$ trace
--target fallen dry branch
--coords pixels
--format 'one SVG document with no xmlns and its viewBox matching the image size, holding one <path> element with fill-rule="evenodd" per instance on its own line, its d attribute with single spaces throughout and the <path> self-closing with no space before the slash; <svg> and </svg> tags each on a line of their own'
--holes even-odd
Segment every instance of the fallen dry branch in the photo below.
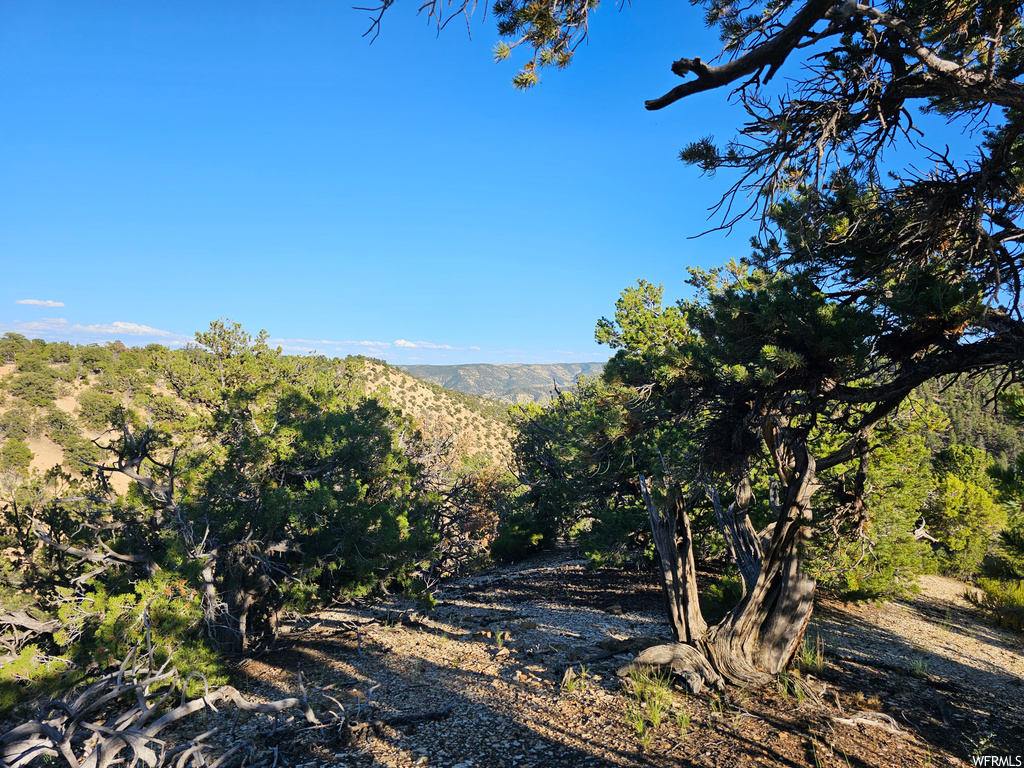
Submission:
<svg viewBox="0 0 1024 768">
<path fill-rule="evenodd" d="M 26 611 L 16 611 L 6 614 L 0 616 L 0 624 L 23 628 L 35 633 L 45 634 L 53 632 L 61 628 L 61 622 L 55 619 L 47 620 L 43 620 L 30 616 Z"/>
<path fill-rule="evenodd" d="M 848 717 L 830 717 L 833 722 L 854 727 L 863 726 L 875 727 L 899 735 L 906 735 L 906 731 L 900 728 L 895 719 L 884 713 L 870 711 L 852 712 Z"/>
<path fill-rule="evenodd" d="M 375 721 L 374 725 L 380 725 L 392 727 L 400 725 L 406 725 L 412 723 L 435 721 L 443 719 L 451 715 L 453 710 L 454 704 L 450 703 L 440 710 L 422 713 L 417 713 L 398 715 L 381 720 Z"/>
<path fill-rule="evenodd" d="M 346 714 L 344 706 L 335 698 L 328 696 L 339 708 L 339 712 L 331 712 L 329 719 L 302 730 L 325 730 L 334 732 L 343 743 L 362 744 L 377 736 L 382 728 L 405 726 L 411 724 L 443 720 L 454 713 L 454 704 L 450 703 L 438 710 L 416 713 L 400 714 L 385 718 L 359 719 L 360 712 L 368 706 L 368 702 L 360 705 L 353 714 Z"/>
<path fill-rule="evenodd" d="M 208 707 L 216 711 L 217 704 L 228 703 L 243 711 L 274 714 L 290 709 L 299 709 L 310 724 L 320 724 L 310 706 L 300 677 L 300 695 L 266 703 L 252 703 L 231 686 L 219 687 L 197 698 L 188 699 L 185 692 L 187 681 L 182 681 L 177 671 L 169 668 L 170 661 L 155 670 L 149 659 L 137 665 L 132 654 L 118 670 L 99 679 L 71 701 L 51 701 L 44 704 L 34 719 L 27 721 L 0 735 L 0 768 L 23 768 L 39 758 L 48 758 L 72 768 L 106 768 L 126 761 L 125 753 L 130 754 L 129 767 L 141 762 L 150 768 L 225 765 L 244 745 L 236 745 L 214 759 L 216 748 L 205 743 L 211 731 L 180 745 L 170 746 L 158 736 L 166 728 Z M 168 709 L 171 697 L 180 690 L 180 702 Z"/>
</svg>

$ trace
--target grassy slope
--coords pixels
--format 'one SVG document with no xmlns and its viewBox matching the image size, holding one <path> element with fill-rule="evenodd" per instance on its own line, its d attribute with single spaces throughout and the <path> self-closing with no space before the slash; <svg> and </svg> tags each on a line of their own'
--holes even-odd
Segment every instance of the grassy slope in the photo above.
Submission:
<svg viewBox="0 0 1024 768">
<path fill-rule="evenodd" d="M 378 360 L 366 359 L 364 363 L 364 376 L 368 391 L 385 393 L 388 400 L 426 429 L 450 429 L 455 432 L 467 455 L 483 453 L 501 464 L 506 462 L 510 449 L 510 433 L 506 417 L 507 407 L 484 398 L 468 396 L 422 380 L 404 371 Z"/>
</svg>

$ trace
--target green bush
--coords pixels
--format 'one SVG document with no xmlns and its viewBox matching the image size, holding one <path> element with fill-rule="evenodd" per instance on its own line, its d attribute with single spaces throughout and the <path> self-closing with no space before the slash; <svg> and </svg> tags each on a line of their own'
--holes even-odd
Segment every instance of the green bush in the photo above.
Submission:
<svg viewBox="0 0 1024 768">
<path fill-rule="evenodd" d="M 505 562 L 513 562 L 522 560 L 543 549 L 553 545 L 553 537 L 550 531 L 541 526 L 533 516 L 523 511 L 511 515 L 499 526 L 498 534 L 490 546 L 491 555 L 497 560 Z"/>
<path fill-rule="evenodd" d="M 991 614 L 1001 625 L 1019 631 L 1024 631 L 1024 581 L 999 580 L 983 578 L 978 580 L 977 584 L 984 592 L 980 599 L 968 593 L 969 599 Z"/>
<path fill-rule="evenodd" d="M 95 373 L 100 373 L 113 362 L 113 356 L 110 349 L 93 345 L 78 347 L 76 351 L 78 360 L 84 368 Z"/>
<path fill-rule="evenodd" d="M 952 474 L 944 477 L 925 506 L 923 512 L 934 534 L 944 545 L 944 552 L 940 555 L 943 571 L 951 576 L 962 579 L 971 577 L 976 573 L 984 557 L 993 546 L 996 537 L 1007 521 L 1005 509 L 997 503 L 986 490 L 970 482 L 964 482 Z"/>
<path fill-rule="evenodd" d="M 915 403 L 915 407 L 890 417 L 875 430 L 877 445 L 873 450 L 865 488 L 863 516 L 840 513 L 835 521 L 829 521 L 809 543 L 806 549 L 805 568 L 821 587 L 853 600 L 884 600 L 905 597 L 918 591 L 917 576 L 937 569 L 929 542 L 915 540 L 913 534 L 923 506 L 934 490 L 931 455 L 925 437 L 940 415 L 924 403 Z M 843 467 L 822 474 L 826 490 L 820 508 L 842 510 L 849 502 L 849 469 Z"/>
<path fill-rule="evenodd" d="M 19 355 L 15 365 L 19 373 L 43 373 L 52 376 L 47 360 L 32 351 Z"/>
<path fill-rule="evenodd" d="M 199 592 L 180 575 L 169 571 L 159 571 L 150 579 L 137 581 L 132 592 L 111 595 L 103 585 L 95 585 L 83 596 L 76 596 L 71 589 L 61 589 L 64 599 L 57 613 L 64 627 L 55 634 L 54 641 L 82 668 L 95 664 L 102 670 L 116 666 L 135 648 L 147 649 L 151 643 L 155 662 L 160 664 L 173 656 L 174 666 L 185 676 L 193 672 L 204 674 L 211 685 L 227 682 L 226 675 L 219 659 L 202 634 L 202 608 Z"/>
<path fill-rule="evenodd" d="M 111 423 L 119 404 L 118 399 L 111 395 L 92 389 L 87 389 L 78 396 L 78 400 L 80 407 L 80 419 L 83 424 L 91 429 L 100 430 L 106 429 Z"/>
<path fill-rule="evenodd" d="M 0 470 L 13 470 L 26 473 L 35 455 L 25 442 L 16 438 L 11 438 L 6 441 L 0 449 Z"/>
<path fill-rule="evenodd" d="M 23 440 L 34 434 L 32 419 L 32 410 L 20 403 L 0 415 L 0 437 Z"/>
<path fill-rule="evenodd" d="M 18 375 L 10 385 L 9 390 L 11 394 L 24 400 L 32 405 L 43 407 L 56 400 L 56 385 L 55 378 L 51 373 L 29 372 Z"/>
<path fill-rule="evenodd" d="M 46 352 L 47 357 L 50 362 L 59 364 L 68 363 L 73 359 L 75 347 L 68 342 L 53 342 L 47 345 Z"/>
<path fill-rule="evenodd" d="M 0 666 L 0 712 L 10 712 L 18 703 L 31 696 L 47 696 L 66 688 L 69 682 L 65 673 L 69 670 L 70 664 L 66 659 L 50 656 L 42 652 L 39 646 L 32 644 L 21 648 L 17 655 Z"/>
<path fill-rule="evenodd" d="M 37 417 L 35 425 L 36 432 L 45 434 L 60 445 L 64 437 L 70 434 L 78 434 L 79 430 L 74 417 L 51 404 Z"/>
</svg>

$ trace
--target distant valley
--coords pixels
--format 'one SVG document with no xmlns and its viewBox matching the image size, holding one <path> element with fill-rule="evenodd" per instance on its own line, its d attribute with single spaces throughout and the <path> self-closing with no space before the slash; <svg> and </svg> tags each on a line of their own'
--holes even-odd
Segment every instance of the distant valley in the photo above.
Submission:
<svg viewBox="0 0 1024 768">
<path fill-rule="evenodd" d="M 555 386 L 562 388 L 570 386 L 579 376 L 596 376 L 601 374 L 605 364 L 601 362 L 538 364 L 492 364 L 438 365 L 403 365 L 395 366 L 418 378 L 451 389 L 509 403 L 541 402 L 551 398 Z"/>
</svg>

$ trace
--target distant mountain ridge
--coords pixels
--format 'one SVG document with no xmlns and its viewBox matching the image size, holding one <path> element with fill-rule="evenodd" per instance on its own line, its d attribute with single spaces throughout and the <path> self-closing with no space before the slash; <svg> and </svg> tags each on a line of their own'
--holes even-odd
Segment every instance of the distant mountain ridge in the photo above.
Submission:
<svg viewBox="0 0 1024 768">
<path fill-rule="evenodd" d="M 475 364 L 453 365 L 401 365 L 395 366 L 417 378 L 437 384 L 443 387 L 510 403 L 540 402 L 551 398 L 555 386 L 562 388 L 570 386 L 579 376 L 593 376 L 600 375 L 606 363 L 600 362 L 581 363 L 537 364 Z"/>
</svg>

